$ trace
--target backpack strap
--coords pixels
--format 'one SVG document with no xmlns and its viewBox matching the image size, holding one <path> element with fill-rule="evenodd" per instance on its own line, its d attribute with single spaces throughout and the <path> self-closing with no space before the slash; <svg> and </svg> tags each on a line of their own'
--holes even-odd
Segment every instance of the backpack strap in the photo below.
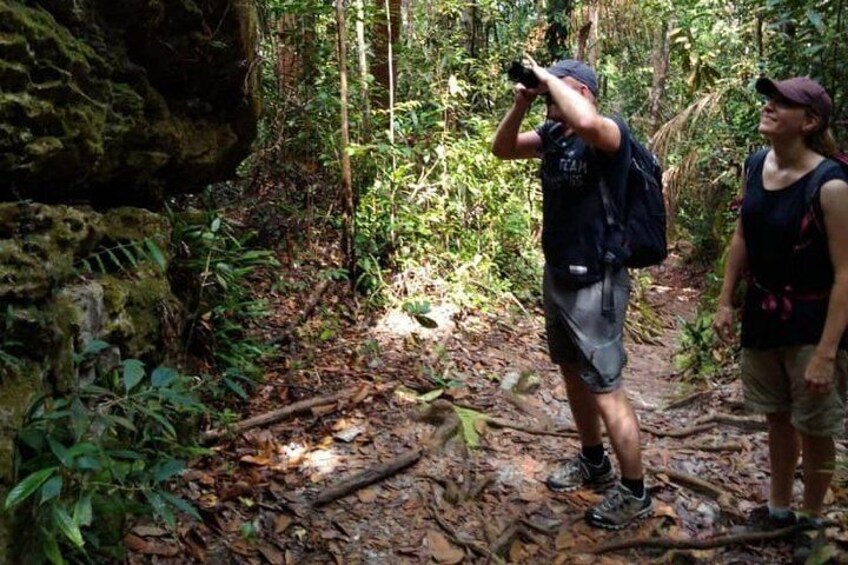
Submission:
<svg viewBox="0 0 848 565">
<path fill-rule="evenodd" d="M 814 169 L 805 189 L 805 202 L 809 209 L 810 219 L 824 232 L 824 226 L 820 200 L 819 195 L 824 177 L 842 165 L 831 159 L 825 159 Z M 802 223 L 802 234 L 807 229 L 809 221 Z"/>
<path fill-rule="evenodd" d="M 612 273 L 614 258 L 609 250 L 607 250 L 604 257 L 604 273 L 602 291 L 602 314 L 609 319 L 613 320 L 615 315 L 614 306 L 614 298 L 612 290 Z M 600 179 L 599 188 L 604 209 L 606 222 L 611 229 L 617 225 L 614 217 L 615 207 L 612 201 L 608 184 L 603 174 L 601 174 Z"/>
</svg>

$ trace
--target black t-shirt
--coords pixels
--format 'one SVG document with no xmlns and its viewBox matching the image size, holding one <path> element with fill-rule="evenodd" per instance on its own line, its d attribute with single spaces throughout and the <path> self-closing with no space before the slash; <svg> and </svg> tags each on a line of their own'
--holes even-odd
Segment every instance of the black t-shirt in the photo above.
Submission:
<svg viewBox="0 0 848 565">
<path fill-rule="evenodd" d="M 603 276 L 603 260 L 608 233 L 603 204 L 599 187 L 601 175 L 606 179 L 615 208 L 620 210 L 624 209 L 625 188 L 630 159 L 630 131 L 622 119 L 613 117 L 621 132 L 621 145 L 613 155 L 594 149 L 579 136 L 562 134 L 565 128 L 557 122 L 547 121 L 536 130 L 543 142 L 539 152 L 542 162 L 539 173 L 543 191 L 543 226 L 542 243 L 546 262 L 556 275 L 564 280 L 579 283 L 595 282 Z"/>
<path fill-rule="evenodd" d="M 760 349 L 818 343 L 825 323 L 830 291 L 835 278 L 823 226 L 810 221 L 809 213 L 811 209 L 806 200 L 808 185 L 813 179 L 814 171 L 809 172 L 790 185 L 780 190 L 765 190 L 762 179 L 763 166 L 767 152 L 763 150 L 746 159 L 747 182 L 741 212 L 749 272 L 749 283 L 743 311 L 741 343 L 743 347 Z M 833 179 L 848 180 L 842 168 L 834 167 L 823 174 L 819 186 Z M 809 224 L 802 242 L 802 222 Z M 824 168 L 827 160 L 818 166 Z M 813 201 L 817 205 L 818 193 Z"/>
</svg>

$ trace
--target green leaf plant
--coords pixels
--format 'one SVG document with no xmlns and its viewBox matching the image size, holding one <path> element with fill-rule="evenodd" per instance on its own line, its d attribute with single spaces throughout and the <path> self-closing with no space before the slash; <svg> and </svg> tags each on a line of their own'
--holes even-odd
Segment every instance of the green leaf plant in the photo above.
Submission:
<svg viewBox="0 0 848 565">
<path fill-rule="evenodd" d="M 174 529 L 178 511 L 199 519 L 193 506 L 170 491 L 169 483 L 182 472 L 192 448 L 178 430 L 191 428 L 182 424 L 206 409 L 195 397 L 194 381 L 171 368 L 160 366 L 151 371 L 139 360 L 127 359 L 111 370 L 97 373 L 94 381 L 61 398 L 44 397 L 30 408 L 27 421 L 17 438 L 16 474 L 20 478 L 4 499 L 4 512 L 13 512 L 18 522 L 27 526 L 16 549 L 18 558 L 26 557 L 27 563 L 78 563 L 113 562 L 122 558 L 122 541 L 127 515 L 152 515 Z M 109 345 L 94 340 L 75 360 L 79 363 L 88 361 Z"/>
</svg>

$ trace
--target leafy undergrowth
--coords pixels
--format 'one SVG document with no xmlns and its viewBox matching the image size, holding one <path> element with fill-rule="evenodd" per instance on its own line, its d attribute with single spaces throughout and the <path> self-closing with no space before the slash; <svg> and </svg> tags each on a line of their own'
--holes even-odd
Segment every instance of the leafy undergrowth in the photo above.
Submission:
<svg viewBox="0 0 848 565">
<path fill-rule="evenodd" d="M 213 456 L 194 461 L 181 477 L 182 495 L 199 509 L 200 521 L 184 516 L 174 531 L 140 523 L 126 539 L 133 563 L 408 563 L 509 562 L 513 563 L 784 562 L 792 553 L 788 542 L 727 546 L 706 550 L 632 549 L 595 554 L 604 544 L 630 538 L 705 538 L 738 532 L 742 515 L 764 502 L 767 464 L 764 432 L 745 428 L 738 382 L 694 385 L 676 375 L 672 363 L 682 321 L 691 319 L 699 296 L 689 273 L 670 260 L 668 269 L 656 271 L 647 297 L 667 323 L 656 345 L 628 344 L 630 363 L 625 380 L 642 423 L 647 482 L 654 496 L 654 516 L 618 533 L 591 529 L 582 520 L 584 510 L 600 498 L 589 490 L 554 495 L 541 482 L 554 466 L 577 450 L 577 437 L 566 430 L 571 421 L 562 381 L 547 358 L 540 310 L 460 311 L 433 299 L 425 317 L 437 323 L 422 325 L 420 308 L 400 308 L 376 318 L 356 307 L 343 282 L 330 283 L 313 313 L 279 347 L 279 356 L 268 365 L 243 418 L 262 414 L 301 401 L 350 390 L 341 401 L 321 403 L 291 418 L 233 435 L 216 443 Z M 257 291 L 267 298 L 275 314 L 260 332 L 268 341 L 287 335 L 334 262 L 317 247 L 305 247 L 297 257 L 281 256 L 282 270 Z M 379 481 L 317 508 L 310 503 L 344 478 L 410 454 L 415 462 Z M 415 457 L 439 425 L 421 417 L 422 408 L 447 401 L 458 408 L 459 429 L 441 450 Z M 841 468 L 829 498 L 832 518 L 843 523 L 848 491 Z M 829 530 L 826 551 L 841 551 L 845 527 Z M 503 427 L 504 423 L 540 432 L 565 431 L 555 436 Z M 721 492 L 711 492 L 688 478 L 702 480 Z M 712 412 L 730 417 L 710 420 Z"/>
</svg>

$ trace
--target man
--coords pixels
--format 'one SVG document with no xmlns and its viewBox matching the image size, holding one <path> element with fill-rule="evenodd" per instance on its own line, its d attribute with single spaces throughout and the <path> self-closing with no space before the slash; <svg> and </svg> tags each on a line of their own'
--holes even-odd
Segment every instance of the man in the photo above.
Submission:
<svg viewBox="0 0 848 565">
<path fill-rule="evenodd" d="M 638 420 L 622 385 L 621 370 L 627 360 L 621 340 L 630 284 L 627 269 L 611 255 L 601 184 L 605 182 L 612 205 L 623 210 L 627 172 L 631 160 L 628 128 L 622 120 L 601 115 L 596 108 L 598 84 L 594 70 L 577 60 L 562 60 L 546 70 L 531 62 L 531 69 L 540 82 L 532 89 L 516 83 L 514 104 L 499 124 L 493 143 L 492 153 L 502 159 L 540 158 L 543 195 L 543 249 L 546 260 L 543 285 L 547 338 L 551 360 L 559 365 L 565 380 L 568 397 L 583 450 L 546 480 L 551 490 L 564 491 L 586 486 L 600 489 L 614 485 L 616 475 L 602 442 L 601 421 L 605 426 L 621 470 L 621 479 L 599 504 L 587 510 L 584 518 L 593 526 L 617 530 L 651 513 L 651 500 L 644 487 Z M 541 94 L 547 103 L 547 120 L 539 129 L 521 132 L 521 124 L 534 99 Z"/>
</svg>

